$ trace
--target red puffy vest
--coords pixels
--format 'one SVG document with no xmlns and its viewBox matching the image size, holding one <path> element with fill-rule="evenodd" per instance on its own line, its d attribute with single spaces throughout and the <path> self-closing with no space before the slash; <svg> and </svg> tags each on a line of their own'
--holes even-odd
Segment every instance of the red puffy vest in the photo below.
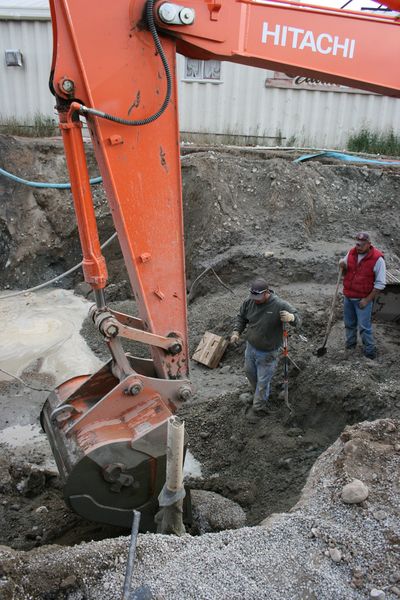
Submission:
<svg viewBox="0 0 400 600">
<path fill-rule="evenodd" d="M 372 246 L 370 250 L 362 260 L 358 263 L 358 255 L 355 247 L 350 250 L 347 261 L 347 270 L 343 282 L 344 287 L 343 292 L 346 297 L 353 298 L 365 298 L 372 290 L 374 286 L 375 276 L 373 269 L 378 259 L 384 254 Z"/>
</svg>

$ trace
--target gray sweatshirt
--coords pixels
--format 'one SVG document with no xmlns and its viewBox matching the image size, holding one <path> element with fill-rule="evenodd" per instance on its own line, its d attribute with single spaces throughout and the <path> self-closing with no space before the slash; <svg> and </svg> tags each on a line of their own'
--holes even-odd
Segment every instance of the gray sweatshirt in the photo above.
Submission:
<svg viewBox="0 0 400 600">
<path fill-rule="evenodd" d="M 258 350 L 267 351 L 278 350 L 282 344 L 282 339 L 283 325 L 280 319 L 280 311 L 285 310 L 295 315 L 295 320 L 290 324 L 296 327 L 300 326 L 300 317 L 296 309 L 287 302 L 274 293 L 272 293 L 267 302 L 257 304 L 254 300 L 248 299 L 244 301 L 234 322 L 234 330 L 241 334 L 246 328 L 245 338 L 250 344 Z"/>
</svg>

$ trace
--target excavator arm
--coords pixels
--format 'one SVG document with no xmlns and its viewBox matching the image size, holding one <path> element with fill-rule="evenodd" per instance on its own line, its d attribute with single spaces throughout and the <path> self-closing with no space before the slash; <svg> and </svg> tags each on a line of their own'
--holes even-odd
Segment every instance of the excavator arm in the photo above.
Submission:
<svg viewBox="0 0 400 600">
<path fill-rule="evenodd" d="M 337 83 L 388 95 L 399 96 L 400 74 L 394 64 L 394 57 L 399 47 L 399 21 L 393 18 L 326 7 L 318 7 L 304 3 L 283 0 L 263 1 L 242 0 L 211 2 L 191 0 L 184 3 L 184 16 L 190 13 L 194 21 L 189 25 L 179 24 L 182 7 L 169 3 L 160 2 L 156 5 L 158 27 L 176 38 L 177 51 L 192 58 L 224 60 L 299 75 L 305 75 L 333 83 Z"/>
<path fill-rule="evenodd" d="M 400 40 L 396 18 L 347 12 L 290 2 L 260 2 L 245 0 L 190 0 L 182 5 L 140 0 L 112 2 L 101 0 L 50 0 L 53 25 L 54 49 L 50 85 L 56 99 L 82 249 L 85 280 L 94 288 L 96 304 L 91 310 L 93 321 L 110 349 L 110 360 L 97 373 L 80 375 L 60 385 L 47 400 L 42 412 L 42 424 L 48 435 L 64 484 L 64 494 L 69 505 L 83 517 L 129 527 L 134 507 L 150 518 L 141 522 L 148 529 L 164 482 L 167 422 L 180 403 L 192 397 L 189 377 L 177 94 L 174 73 L 177 52 L 200 59 L 214 58 L 315 77 L 395 96 L 400 96 L 400 76 L 396 65 Z M 139 313 L 137 318 L 110 310 L 106 300 L 107 269 L 101 251 L 83 143 L 81 118 L 85 118 Z M 142 343 L 150 349 L 151 359 L 136 358 L 123 351 L 123 338 Z M 390 7 L 398 9 L 398 0 L 390 0 Z"/>
</svg>

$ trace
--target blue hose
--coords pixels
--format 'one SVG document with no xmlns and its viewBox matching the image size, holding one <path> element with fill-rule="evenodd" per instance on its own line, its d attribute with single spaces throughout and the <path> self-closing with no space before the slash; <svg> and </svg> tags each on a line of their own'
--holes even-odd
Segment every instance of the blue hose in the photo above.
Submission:
<svg viewBox="0 0 400 600">
<path fill-rule="evenodd" d="M 297 163 L 304 162 L 316 158 L 321 157 L 325 157 L 337 159 L 346 162 L 365 163 L 370 164 L 383 165 L 400 166 L 400 161 L 390 161 L 374 159 L 370 159 L 338 152 L 332 151 L 324 151 L 313 154 L 303 155 L 293 161 Z"/>
<path fill-rule="evenodd" d="M 71 183 L 54 183 L 34 182 L 25 180 L 10 173 L 1 168 L 0 169 L 0 174 L 16 182 L 35 188 L 40 188 L 63 189 L 71 189 Z M 89 180 L 91 185 L 97 184 L 102 182 L 102 177 L 97 177 Z"/>
</svg>

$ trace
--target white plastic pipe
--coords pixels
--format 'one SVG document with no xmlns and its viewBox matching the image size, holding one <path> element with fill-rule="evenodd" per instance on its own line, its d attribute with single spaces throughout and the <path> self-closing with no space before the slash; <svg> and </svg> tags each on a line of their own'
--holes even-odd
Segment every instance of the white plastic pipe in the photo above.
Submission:
<svg viewBox="0 0 400 600">
<path fill-rule="evenodd" d="M 168 420 L 167 441 L 167 455 L 166 478 L 166 486 L 169 492 L 176 492 L 183 488 L 183 463 L 184 441 L 184 422 L 174 415 Z"/>
</svg>

